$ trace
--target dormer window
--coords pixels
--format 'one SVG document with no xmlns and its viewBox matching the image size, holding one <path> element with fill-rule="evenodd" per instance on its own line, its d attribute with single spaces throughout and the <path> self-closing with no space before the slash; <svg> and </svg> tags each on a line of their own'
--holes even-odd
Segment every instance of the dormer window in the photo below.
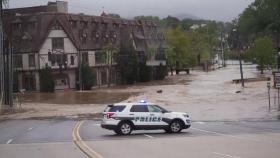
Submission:
<svg viewBox="0 0 280 158">
<path fill-rule="evenodd" d="M 119 24 L 115 23 L 113 24 L 113 28 L 115 28 L 115 29 L 119 27 Z"/>
<path fill-rule="evenodd" d="M 113 38 L 116 39 L 117 38 L 117 34 L 113 34 Z"/>
<path fill-rule="evenodd" d="M 96 33 L 95 36 L 96 39 L 99 39 L 100 37 L 99 33 Z"/>
<path fill-rule="evenodd" d="M 113 33 L 111 37 L 111 40 L 114 44 L 117 40 L 117 34 L 115 33 Z"/>
<path fill-rule="evenodd" d="M 106 32 L 103 36 L 103 38 L 104 42 L 108 42 L 109 38 L 109 34 L 107 33 Z"/>
<path fill-rule="evenodd" d="M 85 33 L 84 32 L 81 36 L 82 43 L 86 43 L 87 38 L 87 34 Z"/>
<path fill-rule="evenodd" d="M 28 28 L 33 30 L 34 29 L 37 27 L 37 18 L 34 16 L 32 17 L 28 20 Z"/>
<path fill-rule="evenodd" d="M 87 28 L 88 26 L 88 22 L 86 21 L 81 21 L 81 24 L 83 28 Z"/>
<path fill-rule="evenodd" d="M 106 23 L 102 23 L 102 27 L 105 31 L 107 29 L 107 25 L 109 24 Z"/>
<path fill-rule="evenodd" d="M 58 21 L 56 21 L 53 26 L 52 29 L 55 30 L 62 30 L 62 28 Z"/>
<path fill-rule="evenodd" d="M 70 23 L 73 28 L 76 28 L 77 26 L 77 21 L 71 20 Z"/>
</svg>

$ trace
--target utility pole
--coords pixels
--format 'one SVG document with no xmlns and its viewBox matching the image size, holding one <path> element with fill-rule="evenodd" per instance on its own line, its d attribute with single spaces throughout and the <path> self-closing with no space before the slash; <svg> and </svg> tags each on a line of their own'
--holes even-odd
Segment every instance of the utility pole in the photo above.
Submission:
<svg viewBox="0 0 280 158">
<path fill-rule="evenodd" d="M 242 88 L 246 87 L 245 86 L 244 84 L 243 71 L 243 67 L 241 57 L 241 53 L 239 50 L 239 58 L 240 72 L 241 76 Z"/>
<path fill-rule="evenodd" d="M 79 90 L 82 91 L 83 91 L 82 76 L 82 66 L 81 57 L 81 53 L 79 49 L 78 52 L 78 59 L 79 73 Z"/>
<path fill-rule="evenodd" d="M 12 51 L 13 52 L 11 44 L 6 39 L 4 42 L 4 32 L 3 13 L 3 3 L 7 4 L 7 1 L 5 1 L 1 0 L 0 3 L 0 63 L 1 61 L 0 66 L 1 84 L 0 83 L 1 89 L 1 105 L 5 105 L 4 109 L 5 108 L 6 108 L 10 109 L 13 108 L 13 55 Z"/>
<path fill-rule="evenodd" d="M 237 48 L 239 55 L 239 60 L 240 70 L 241 78 L 242 88 L 246 87 L 245 86 L 244 83 L 243 72 L 243 68 L 241 56 L 241 47 L 240 43 L 239 34 L 237 30 L 238 29 L 235 29 L 232 31 L 236 33 L 236 40 Z"/>
<path fill-rule="evenodd" d="M 1 0 L 0 5 L 0 95 L 1 93 L 0 98 L 0 105 L 2 105 L 4 97 L 4 59 L 3 44 L 3 30 L 2 15 L 2 11 L 3 7 L 2 0 Z"/>
<path fill-rule="evenodd" d="M 238 48 L 239 56 L 239 60 L 240 70 L 241 78 L 242 88 L 244 88 L 245 87 L 244 82 L 243 72 L 243 68 L 241 56 L 241 50 L 242 52 L 241 48 L 242 49 L 240 44 L 238 32 L 237 33 L 237 38 L 238 36 L 237 40 Z"/>
<path fill-rule="evenodd" d="M 111 83 L 111 71 L 112 61 L 111 63 L 112 57 L 111 59 L 112 54 L 112 50 L 108 50 L 107 53 L 108 67 L 109 68 L 108 71 L 108 87 L 110 87 Z"/>
<path fill-rule="evenodd" d="M 221 38 L 220 36 L 221 40 L 221 46 L 222 60 L 222 66 L 225 67 L 226 66 L 225 62 L 225 58 L 224 47 L 224 42 L 223 31 L 221 31 Z"/>
</svg>

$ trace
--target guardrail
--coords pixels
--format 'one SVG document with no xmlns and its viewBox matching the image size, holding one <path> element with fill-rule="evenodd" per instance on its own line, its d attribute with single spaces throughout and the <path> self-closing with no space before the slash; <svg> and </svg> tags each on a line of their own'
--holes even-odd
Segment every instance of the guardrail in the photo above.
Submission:
<svg viewBox="0 0 280 158">
<path fill-rule="evenodd" d="M 269 81 L 272 79 L 269 77 L 262 77 L 260 78 L 248 78 L 244 79 L 244 82 L 254 82 L 265 81 Z M 233 80 L 232 81 L 232 82 L 238 84 L 236 83 L 241 83 L 241 79 L 235 79 Z"/>
</svg>

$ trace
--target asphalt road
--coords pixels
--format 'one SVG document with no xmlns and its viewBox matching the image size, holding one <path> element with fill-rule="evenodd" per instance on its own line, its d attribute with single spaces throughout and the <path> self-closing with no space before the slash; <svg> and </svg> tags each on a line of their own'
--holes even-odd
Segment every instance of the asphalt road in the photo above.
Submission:
<svg viewBox="0 0 280 158">
<path fill-rule="evenodd" d="M 142 157 L 153 158 L 157 157 L 166 158 L 172 157 L 209 158 L 280 158 L 280 122 L 276 121 L 250 122 L 194 122 L 191 128 L 179 134 L 167 134 L 162 131 L 135 131 L 129 136 L 117 136 L 112 132 L 101 128 L 98 121 L 86 120 L 79 130 L 79 133 L 83 141 L 91 148 L 106 158 L 120 158 L 133 157 L 138 158 Z M 76 157 L 83 158 L 87 156 L 77 148 L 73 142 L 72 132 L 77 121 L 67 120 L 13 120 L 9 121 L 0 122 L 0 158 L 14 158 L 19 157 L 23 158 L 48 157 Z"/>
</svg>

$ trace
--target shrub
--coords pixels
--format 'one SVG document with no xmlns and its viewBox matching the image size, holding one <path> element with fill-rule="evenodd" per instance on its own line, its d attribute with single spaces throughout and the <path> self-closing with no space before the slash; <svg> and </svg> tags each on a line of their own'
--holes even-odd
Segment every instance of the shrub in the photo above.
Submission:
<svg viewBox="0 0 280 158">
<path fill-rule="evenodd" d="M 40 70 L 39 74 L 40 82 L 40 91 L 43 92 L 54 92 L 55 85 L 53 76 L 51 72 L 51 68 L 47 66 L 44 69 Z"/>
</svg>

